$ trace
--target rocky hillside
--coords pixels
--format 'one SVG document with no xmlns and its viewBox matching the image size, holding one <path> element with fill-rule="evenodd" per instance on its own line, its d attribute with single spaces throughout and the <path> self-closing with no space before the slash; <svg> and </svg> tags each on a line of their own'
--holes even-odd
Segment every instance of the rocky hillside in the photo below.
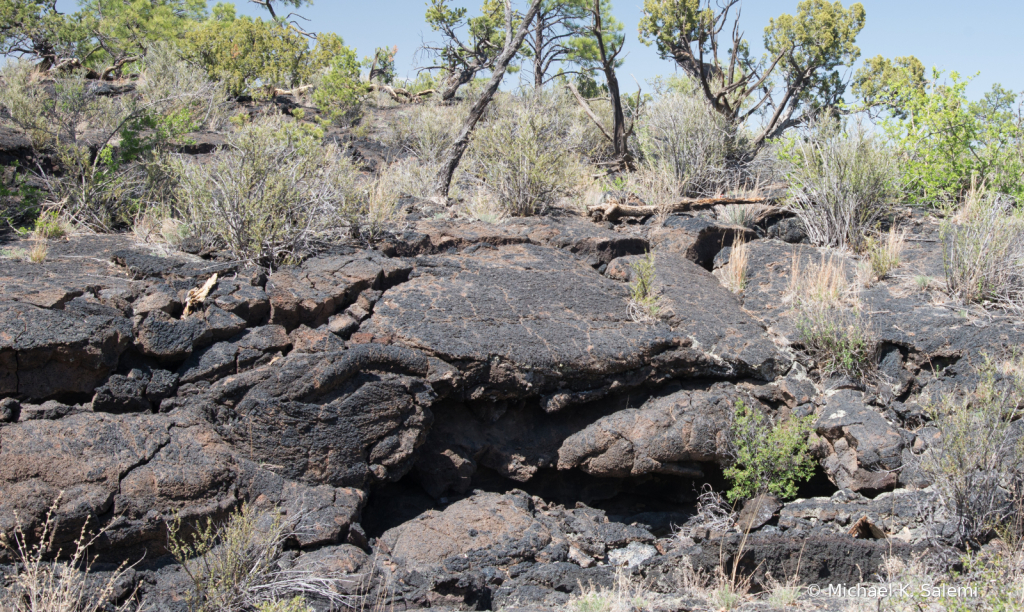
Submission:
<svg viewBox="0 0 1024 612">
<path fill-rule="evenodd" d="M 943 277 L 937 224 L 924 216 L 904 219 L 911 231 L 899 270 L 866 286 L 856 278 L 857 258 L 812 247 L 786 213 L 767 215 L 752 229 L 726 224 L 701 210 L 604 223 L 567 211 L 495 224 L 454 219 L 434 220 L 413 205 L 404 220 L 370 247 L 344 246 L 270 273 L 207 252 L 200 256 L 123 235 L 76 235 L 50 243 L 45 261 L 0 260 L 0 534 L 38 539 L 49 519 L 57 547 L 71 547 L 83 528 L 102 534 L 92 543 L 100 571 L 132 562 L 114 598 L 136 589 L 148 610 L 186 610 L 190 578 L 169 553 L 168 523 L 224 519 L 244 503 L 280 512 L 293 530 L 280 563 L 330 578 L 333 590 L 395 609 L 555 609 L 590 586 L 613 588 L 624 573 L 639 582 L 663 610 L 699 607 L 685 593 L 693 573 L 739 568 L 756 594 L 774 579 L 851 584 L 875 579 L 886 556 L 942 555 L 941 537 L 952 530 L 917 459 L 940 441 L 925 409 L 931 397 L 977 384 L 976 365 L 1021 343 L 1024 335 L 1015 319 L 964 311 L 915 277 Z M 729 431 L 739 403 L 777 418 L 814 417 L 810 445 L 818 467 L 793 502 L 761 496 L 734 511 L 700 494 L 728 489 L 722 470 L 734 461 Z M 878 346 L 871 377 L 829 374 L 801 342 L 793 299 L 794 277 L 826 262 L 837 263 L 855 286 L 860 311 Z M 629 312 L 635 261 L 653 252 L 656 316 L 638 319 Z M 745 283 L 737 294 L 724 287 L 739 239 L 745 240 Z M 8 254 L 31 248 L 29 240 L 8 236 L 2 246 Z M 16 561 L 8 548 L 0 563 Z"/>
</svg>

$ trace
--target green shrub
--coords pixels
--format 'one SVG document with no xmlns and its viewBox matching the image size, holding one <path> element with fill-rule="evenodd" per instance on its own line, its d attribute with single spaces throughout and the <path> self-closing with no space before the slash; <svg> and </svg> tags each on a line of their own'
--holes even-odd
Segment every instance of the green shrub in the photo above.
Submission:
<svg viewBox="0 0 1024 612">
<path fill-rule="evenodd" d="M 99 96 L 82 71 L 57 75 L 51 94 L 32 82 L 31 72 L 20 62 L 10 62 L 3 70 L 3 78 L 8 87 L 1 89 L 0 102 L 10 109 L 13 121 L 32 135 L 35 146 L 51 151 L 59 164 L 61 172 L 44 175 L 53 208 L 58 208 L 64 218 L 95 229 L 108 230 L 130 223 L 154 193 L 162 192 L 151 173 L 156 161 L 175 139 L 204 125 L 220 102 L 219 88 L 168 52 L 166 46 L 156 45 L 153 60 L 144 61 L 135 93 L 116 96 Z M 87 128 L 91 133 L 88 143 L 83 137 Z"/>
<path fill-rule="evenodd" d="M 896 145 L 908 195 L 913 202 L 929 206 L 943 207 L 962 198 L 975 179 L 982 180 L 992 189 L 1024 202 L 1024 119 L 1019 113 L 1017 95 L 996 85 L 981 101 L 968 101 L 965 91 L 971 79 L 962 79 L 957 72 L 950 72 L 948 82 L 942 82 L 943 73 L 935 69 L 931 80 L 923 86 L 912 82 L 902 82 L 894 84 L 893 95 L 898 101 L 894 111 L 882 124 L 887 135 Z"/>
<path fill-rule="evenodd" d="M 801 220 L 811 241 L 817 245 L 859 250 L 867 231 L 887 212 L 898 193 L 898 175 L 894 158 L 882 143 L 859 124 L 843 125 L 836 120 L 824 119 L 808 128 L 804 135 L 791 135 L 776 146 L 776 151 L 789 185 L 788 204 Z"/>
<path fill-rule="evenodd" d="M 243 126 L 228 137 L 228 147 L 202 163 L 179 156 L 173 159 L 168 169 L 176 184 L 174 191 L 174 206 L 191 227 L 191 233 L 224 244 L 235 257 L 271 266 L 287 257 L 300 258 L 308 254 L 315 241 L 331 230 L 336 230 L 343 219 L 357 211 L 358 198 L 354 195 L 356 171 L 346 155 L 333 144 L 322 144 L 322 131 L 273 116 Z"/>
<path fill-rule="evenodd" d="M 41 190 L 29 182 L 29 175 L 19 171 L 19 166 L 17 162 L 10 166 L 4 167 L 0 166 L 0 207 L 0 227 L 7 227 L 18 228 L 33 221 L 40 211 L 39 207 L 42 197 Z"/>
<path fill-rule="evenodd" d="M 540 92 L 519 98 L 502 100 L 484 125 L 477 128 L 467 154 L 466 174 L 484 188 L 493 193 L 510 216 L 529 216 L 543 211 L 563 197 L 574 193 L 583 170 L 578 161 L 579 132 L 577 124 L 566 110 L 564 96 Z"/>
<path fill-rule="evenodd" d="M 805 350 L 817 363 L 823 377 L 838 373 L 845 374 L 857 380 L 867 378 L 875 368 L 876 362 L 877 343 L 870 330 L 869 322 L 856 308 L 819 304 L 804 304 L 799 307 L 795 321 L 799 339 Z"/>
<path fill-rule="evenodd" d="M 52 129 L 47 120 L 46 110 L 49 103 L 48 96 L 44 88 L 37 85 L 32 78 L 36 67 L 29 61 L 9 61 L 0 71 L 0 80 L 3 85 L 0 89 L 0 106 L 7 112 L 14 124 L 23 129 L 30 138 L 34 148 L 40 150 L 51 146 L 53 139 Z"/>
<path fill-rule="evenodd" d="M 959 217 L 946 221 L 942 230 L 944 265 L 947 289 L 951 295 L 966 303 L 980 303 L 987 302 L 1013 309 L 1024 308 L 1024 220 L 1019 209 L 1015 208 L 1006 196 L 973 189 L 969 194 Z"/>
<path fill-rule="evenodd" d="M 724 472 L 725 477 L 733 484 L 727 496 L 731 502 L 752 498 L 763 493 L 771 493 L 783 499 L 795 498 L 798 483 L 808 480 L 813 474 L 815 462 L 808 449 L 807 438 L 812 429 L 813 417 L 793 418 L 777 421 L 755 409 L 747 407 L 743 401 L 738 401 L 733 422 L 730 429 L 733 463 Z"/>
<path fill-rule="evenodd" d="M 329 69 L 317 85 L 313 94 L 313 101 L 317 108 L 333 122 L 340 124 L 358 117 L 361 105 L 367 94 L 367 87 L 360 80 L 360 67 L 354 50 L 343 46 L 331 62 Z"/>
</svg>

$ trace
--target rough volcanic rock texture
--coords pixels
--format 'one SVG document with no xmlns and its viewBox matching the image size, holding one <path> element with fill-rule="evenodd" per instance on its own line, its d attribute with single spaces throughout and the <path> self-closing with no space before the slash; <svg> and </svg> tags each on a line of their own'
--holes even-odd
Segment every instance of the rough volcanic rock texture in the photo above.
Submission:
<svg viewBox="0 0 1024 612">
<path fill-rule="evenodd" d="M 65 395 L 91 394 L 117 366 L 119 358 L 130 342 L 132 325 L 115 311 L 101 307 L 91 312 L 85 308 L 50 310 L 22 303 L 0 303 L 0 394 L 21 394 L 32 399 L 43 399 Z"/>
<path fill-rule="evenodd" d="M 421 445 L 433 418 L 430 408 L 438 396 L 434 389 L 449 389 L 458 381 L 455 372 L 444 364 L 413 350 L 367 343 L 341 352 L 313 354 L 292 354 L 269 365 L 220 380 L 198 395 L 180 397 L 167 405 L 199 405 L 219 427 L 225 437 L 255 461 L 274 465 L 278 474 L 302 482 L 340 486 L 361 486 L 371 481 L 395 480 L 410 470 L 416 448 Z"/>
<path fill-rule="evenodd" d="M 701 353 L 688 348 L 688 341 L 662 324 L 644 325 L 628 319 L 626 287 L 602 276 L 565 253 L 532 245 L 518 245 L 478 251 L 473 257 L 440 257 L 420 260 L 409 281 L 386 292 L 376 306 L 374 316 L 362 330 L 429 353 L 459 367 L 466 379 L 465 400 L 494 402 L 540 396 L 545 410 L 556 411 L 568 405 L 597 399 L 612 391 L 680 374 L 717 371 L 713 362 Z"/>
<path fill-rule="evenodd" d="M 854 491 L 891 489 L 896 484 L 898 471 L 902 466 L 903 436 L 876 411 L 864 403 L 864 398 L 861 392 L 850 390 L 840 390 L 828 398 L 821 416 L 816 423 L 816 431 L 820 438 L 816 450 L 829 477 L 838 487 Z"/>
<path fill-rule="evenodd" d="M 588 474 L 611 477 L 638 476 L 651 473 L 671 474 L 698 478 L 703 475 L 697 462 L 712 462 L 723 463 L 728 460 L 728 430 L 737 401 L 742 400 L 749 405 L 761 407 L 759 403 L 748 395 L 739 393 L 731 384 L 717 384 L 710 390 L 685 390 L 652 400 L 640 408 L 625 410 L 600 419 L 582 431 L 566 439 L 559 451 L 558 468 L 564 470 L 578 467 Z"/>
</svg>

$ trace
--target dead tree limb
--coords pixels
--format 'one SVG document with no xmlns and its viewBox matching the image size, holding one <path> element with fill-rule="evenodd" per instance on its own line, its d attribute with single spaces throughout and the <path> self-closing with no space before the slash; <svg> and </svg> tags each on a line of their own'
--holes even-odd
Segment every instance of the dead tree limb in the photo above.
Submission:
<svg viewBox="0 0 1024 612">
<path fill-rule="evenodd" d="M 437 93 L 435 89 L 430 89 L 415 93 L 412 93 L 405 89 L 401 88 L 395 88 L 385 84 L 377 83 L 371 83 L 369 86 L 371 90 L 378 91 L 383 91 L 389 95 L 392 99 L 398 102 L 416 102 Z"/>
<path fill-rule="evenodd" d="M 683 198 L 667 206 L 621 204 L 616 202 L 592 205 L 588 208 L 588 212 L 595 221 L 614 221 L 623 217 L 646 217 L 662 212 L 674 213 L 705 209 L 720 205 L 741 204 L 762 204 L 768 202 L 770 198 L 748 198 L 720 197 L 718 198 Z"/>
<path fill-rule="evenodd" d="M 614 143 L 614 139 L 593 111 L 584 97 L 579 92 L 575 84 L 570 80 L 567 85 L 568 89 L 572 92 L 577 101 L 585 113 L 593 122 L 607 139 L 610 143 Z"/>
<path fill-rule="evenodd" d="M 274 88 L 272 90 L 272 97 L 285 96 L 296 96 L 301 95 L 313 89 L 314 85 L 304 85 L 289 90 Z"/>
<path fill-rule="evenodd" d="M 143 58 L 140 54 L 134 56 L 124 57 L 119 59 L 113 64 L 102 71 L 99 76 L 99 80 L 110 80 L 111 75 L 121 69 L 126 64 L 133 62 L 139 61 Z"/>
</svg>

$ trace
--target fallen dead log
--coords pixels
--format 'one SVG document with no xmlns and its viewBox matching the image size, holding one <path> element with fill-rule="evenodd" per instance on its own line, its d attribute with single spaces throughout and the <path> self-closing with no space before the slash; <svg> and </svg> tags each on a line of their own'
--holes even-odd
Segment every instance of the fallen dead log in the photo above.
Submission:
<svg viewBox="0 0 1024 612">
<path fill-rule="evenodd" d="M 593 205 L 588 208 L 588 212 L 595 221 L 614 221 L 623 217 L 644 217 L 653 215 L 661 212 L 674 213 L 705 209 L 720 205 L 741 204 L 763 204 L 769 201 L 767 197 L 753 198 L 717 197 L 719 198 L 684 198 L 666 206 L 623 204 L 615 201 Z"/>
<path fill-rule="evenodd" d="M 398 102 L 412 102 L 420 100 L 436 93 L 436 91 L 432 89 L 425 90 L 417 93 L 413 93 L 401 88 L 394 88 L 385 84 L 371 83 L 368 88 L 377 91 L 383 91 L 389 95 L 392 99 Z"/>
<path fill-rule="evenodd" d="M 272 97 L 285 96 L 296 96 L 301 95 L 313 89 L 314 85 L 304 85 L 289 90 L 274 88 L 272 90 Z"/>
</svg>

